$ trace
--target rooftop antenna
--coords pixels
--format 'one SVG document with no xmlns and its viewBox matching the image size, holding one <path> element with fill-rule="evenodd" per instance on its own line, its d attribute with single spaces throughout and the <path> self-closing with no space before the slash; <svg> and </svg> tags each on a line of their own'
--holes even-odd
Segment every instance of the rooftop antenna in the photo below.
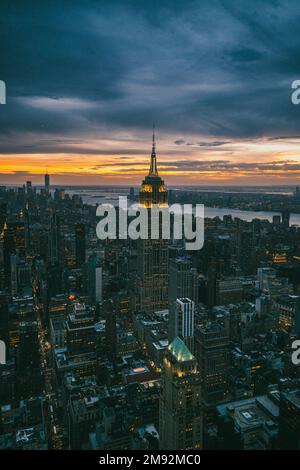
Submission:
<svg viewBox="0 0 300 470">
<path fill-rule="evenodd" d="M 158 174 L 157 169 L 156 155 L 156 151 L 155 132 L 155 126 L 153 122 L 153 127 L 152 142 L 152 146 L 151 159 L 149 175 L 154 175 L 156 176 Z"/>
</svg>

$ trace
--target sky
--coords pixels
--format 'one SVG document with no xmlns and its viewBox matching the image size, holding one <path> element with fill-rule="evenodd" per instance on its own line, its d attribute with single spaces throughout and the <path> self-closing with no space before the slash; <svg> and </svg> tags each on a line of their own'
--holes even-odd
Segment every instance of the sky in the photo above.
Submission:
<svg viewBox="0 0 300 470">
<path fill-rule="evenodd" d="M 82 185 L 138 185 L 148 170 L 151 148 L 152 126 L 155 122 L 159 171 L 168 185 L 295 185 L 300 183 L 300 107 L 291 103 L 291 83 L 300 78 L 300 2 L 296 0 L 246 0 L 198 0 L 76 1 L 52 0 L 17 2 L 2 0 L 0 20 L 0 79 L 6 82 L 6 105 L 0 105 L 0 184 L 20 184 L 28 180 L 40 185 L 46 169 L 51 176 L 51 184 Z"/>
</svg>

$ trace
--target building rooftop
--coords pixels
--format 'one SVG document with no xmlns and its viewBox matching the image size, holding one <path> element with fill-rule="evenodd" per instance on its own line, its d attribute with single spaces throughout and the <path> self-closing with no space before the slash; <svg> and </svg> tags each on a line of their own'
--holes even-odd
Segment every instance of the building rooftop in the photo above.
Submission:
<svg viewBox="0 0 300 470">
<path fill-rule="evenodd" d="M 299 389 L 294 389 L 296 390 L 287 390 L 283 392 L 282 391 L 282 395 L 290 401 L 296 408 L 300 409 L 300 393 Z"/>
<path fill-rule="evenodd" d="M 179 337 L 176 337 L 173 341 L 168 347 L 168 351 L 175 357 L 177 361 L 181 362 L 190 361 L 194 359 L 194 357 L 185 344 Z"/>
<path fill-rule="evenodd" d="M 190 304 L 192 302 L 189 298 L 183 297 L 185 298 L 178 298 L 177 301 L 184 304 Z"/>
<path fill-rule="evenodd" d="M 168 339 L 164 339 L 160 340 L 158 342 L 154 342 L 152 343 L 153 347 L 157 350 L 162 350 L 166 349 L 166 348 L 168 345 Z"/>
<path fill-rule="evenodd" d="M 220 416 L 226 417 L 230 417 L 234 420 L 237 427 L 242 430 L 245 431 L 249 429 L 264 426 L 272 433 L 278 424 L 279 414 L 278 390 L 270 393 L 269 394 L 235 401 L 217 406 L 217 411 Z"/>
</svg>

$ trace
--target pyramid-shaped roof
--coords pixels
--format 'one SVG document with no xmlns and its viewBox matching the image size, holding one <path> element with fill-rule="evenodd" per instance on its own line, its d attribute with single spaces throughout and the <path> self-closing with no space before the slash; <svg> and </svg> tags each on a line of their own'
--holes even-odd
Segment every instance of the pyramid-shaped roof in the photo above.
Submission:
<svg viewBox="0 0 300 470">
<path fill-rule="evenodd" d="M 184 342 L 178 337 L 176 337 L 168 347 L 168 351 L 175 357 L 177 361 L 181 362 L 190 361 L 194 359 L 194 357 Z"/>
</svg>

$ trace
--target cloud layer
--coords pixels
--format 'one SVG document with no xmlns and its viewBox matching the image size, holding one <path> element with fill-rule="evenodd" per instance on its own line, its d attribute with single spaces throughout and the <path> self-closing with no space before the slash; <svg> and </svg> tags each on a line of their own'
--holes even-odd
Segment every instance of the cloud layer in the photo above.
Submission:
<svg viewBox="0 0 300 470">
<path fill-rule="evenodd" d="M 3 49 L 1 55 L 1 79 L 7 83 L 7 105 L 0 107 L 0 178 L 4 183 L 8 175 L 16 174 L 14 181 L 21 181 L 22 172 L 33 175 L 42 174 L 44 163 L 54 174 L 78 176 L 78 156 L 80 156 L 83 182 L 113 178 L 118 182 L 118 173 L 105 172 L 105 165 L 112 169 L 127 166 L 111 157 L 128 156 L 139 172 L 148 153 L 152 122 L 156 123 L 159 140 L 158 145 L 162 170 L 175 182 L 173 172 L 185 183 L 198 183 L 206 172 L 213 183 L 219 176 L 221 181 L 240 182 L 256 173 L 267 184 L 271 184 L 269 177 L 282 178 L 284 183 L 295 182 L 300 148 L 299 132 L 300 107 L 291 104 L 291 81 L 300 78 L 300 38 L 299 34 L 300 4 L 296 0 L 253 2 L 228 0 L 192 1 L 97 1 L 75 2 L 45 0 L 42 5 L 32 1 L 14 3 L 5 0 L 1 6 L 0 38 Z M 41 155 L 39 168 L 34 155 Z"/>
</svg>

